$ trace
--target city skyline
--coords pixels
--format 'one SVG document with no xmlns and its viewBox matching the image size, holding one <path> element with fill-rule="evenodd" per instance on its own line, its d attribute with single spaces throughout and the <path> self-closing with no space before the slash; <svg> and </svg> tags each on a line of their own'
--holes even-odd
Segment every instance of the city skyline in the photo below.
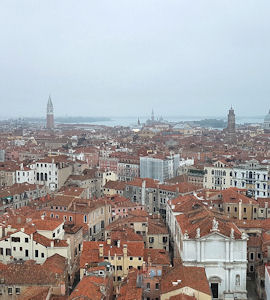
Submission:
<svg viewBox="0 0 270 300">
<path fill-rule="evenodd" d="M 239 1 L 232 6 L 230 1 L 201 0 L 196 2 L 196 6 L 186 1 L 127 1 L 118 0 L 113 2 L 83 1 L 75 7 L 72 1 L 37 3 L 33 1 L 2 1 L 0 13 L 2 45 L 0 50 L 2 71 L 0 75 L 1 103 L 5 103 L 0 114 L 1 118 L 13 116 L 22 117 L 43 116 L 46 109 L 46 100 L 50 92 L 54 102 L 56 115 L 91 116 L 114 116 L 143 115 L 154 107 L 157 113 L 171 115 L 225 115 L 231 104 L 239 115 L 265 115 L 269 109 L 269 72 L 270 68 L 268 57 L 270 46 L 268 35 L 270 24 L 267 12 L 270 7 L 269 2 Z"/>
</svg>

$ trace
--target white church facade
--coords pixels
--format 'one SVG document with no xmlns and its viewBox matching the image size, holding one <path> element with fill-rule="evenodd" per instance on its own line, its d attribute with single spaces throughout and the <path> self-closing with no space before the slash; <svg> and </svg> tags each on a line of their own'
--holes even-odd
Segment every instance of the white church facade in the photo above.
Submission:
<svg viewBox="0 0 270 300">
<path fill-rule="evenodd" d="M 209 284 L 212 291 L 213 299 L 247 299 L 246 283 L 247 261 L 247 242 L 248 238 L 246 234 L 242 234 L 235 224 L 227 220 L 221 215 L 215 213 L 207 207 L 200 207 L 188 212 L 184 211 L 180 212 L 181 208 L 179 206 L 171 204 L 173 201 L 167 204 L 171 207 L 167 211 L 167 217 L 169 210 L 173 215 L 169 218 L 175 220 L 174 227 L 170 232 L 174 232 L 174 240 L 175 254 L 179 256 L 185 266 L 193 266 L 204 267 Z M 172 222 L 167 222 L 169 227 Z"/>
</svg>

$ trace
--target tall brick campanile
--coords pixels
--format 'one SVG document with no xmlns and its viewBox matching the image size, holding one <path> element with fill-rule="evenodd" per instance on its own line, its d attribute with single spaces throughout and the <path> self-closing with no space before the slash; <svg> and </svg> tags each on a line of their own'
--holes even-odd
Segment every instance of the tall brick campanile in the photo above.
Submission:
<svg viewBox="0 0 270 300">
<path fill-rule="evenodd" d="M 50 95 L 48 100 L 47 107 L 47 129 L 53 129 L 54 127 L 54 117 L 53 106 Z"/>
<path fill-rule="evenodd" d="M 227 130 L 229 134 L 234 134 L 235 132 L 235 114 L 233 109 L 231 106 L 231 110 L 230 108 L 228 116 L 228 121 Z"/>
</svg>

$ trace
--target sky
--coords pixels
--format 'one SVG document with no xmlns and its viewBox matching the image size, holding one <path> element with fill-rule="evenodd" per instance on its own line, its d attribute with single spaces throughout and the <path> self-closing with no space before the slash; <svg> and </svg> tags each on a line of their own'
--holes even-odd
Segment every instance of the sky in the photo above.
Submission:
<svg viewBox="0 0 270 300">
<path fill-rule="evenodd" d="M 153 107 L 157 115 L 168 116 L 225 116 L 232 104 L 238 116 L 266 115 L 270 107 L 270 20 L 269 16 L 270 0 L 107 0 L 0 0 L 0 117 L 36 117 L 45 116 L 47 100 L 50 94 L 54 105 L 56 116 L 149 116 Z"/>
</svg>

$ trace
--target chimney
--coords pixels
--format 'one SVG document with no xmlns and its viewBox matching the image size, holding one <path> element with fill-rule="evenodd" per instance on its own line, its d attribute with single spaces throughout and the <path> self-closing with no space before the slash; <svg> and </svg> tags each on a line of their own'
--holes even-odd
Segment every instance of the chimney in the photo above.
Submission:
<svg viewBox="0 0 270 300">
<path fill-rule="evenodd" d="M 117 240 L 117 247 L 120 248 L 120 240 Z"/>
<path fill-rule="evenodd" d="M 146 270 L 146 264 L 147 263 L 143 262 L 142 267 L 143 272 L 147 271 Z"/>
<path fill-rule="evenodd" d="M 151 258 L 149 254 L 148 256 L 148 261 L 147 259 L 148 265 L 149 266 L 151 266 L 152 265 L 151 260 Z"/>
<path fill-rule="evenodd" d="M 20 229 L 22 233 L 23 232 L 25 231 L 23 227 Z"/>
<path fill-rule="evenodd" d="M 240 198 L 239 205 L 239 220 L 242 220 L 242 201 Z"/>
<path fill-rule="evenodd" d="M 20 170 L 24 170 L 23 165 L 23 163 L 21 163 L 20 166 Z"/>
<path fill-rule="evenodd" d="M 103 244 L 99 244 L 99 257 L 103 257 L 104 255 L 104 245 Z"/>
<path fill-rule="evenodd" d="M 44 220 L 44 215 L 42 213 L 41 218 L 41 220 Z"/>
<path fill-rule="evenodd" d="M 124 256 L 127 256 L 127 244 L 123 244 L 123 252 Z"/>
<path fill-rule="evenodd" d="M 50 247 L 53 248 L 54 248 L 54 243 L 53 239 L 50 243 Z"/>
<path fill-rule="evenodd" d="M 107 244 L 110 245 L 111 245 L 111 239 L 109 238 L 107 238 Z"/>
</svg>

